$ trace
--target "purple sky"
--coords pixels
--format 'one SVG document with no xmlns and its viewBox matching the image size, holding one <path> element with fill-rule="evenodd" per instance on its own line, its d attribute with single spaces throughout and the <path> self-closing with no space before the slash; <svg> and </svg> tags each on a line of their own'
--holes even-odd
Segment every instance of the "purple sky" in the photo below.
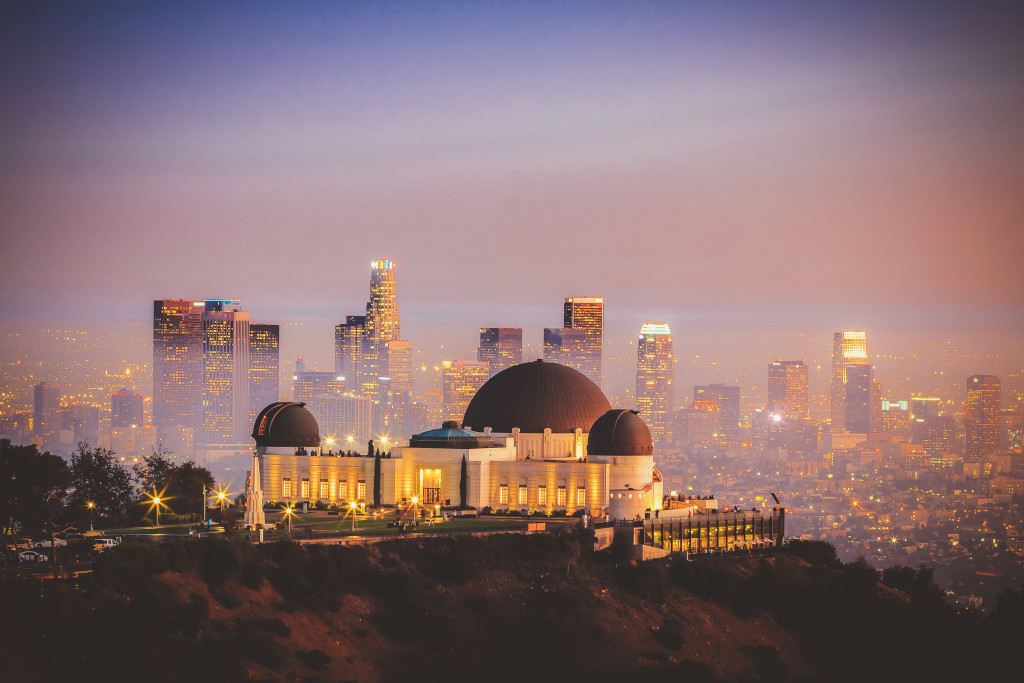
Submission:
<svg viewBox="0 0 1024 683">
<path fill-rule="evenodd" d="M 145 320 L 156 297 L 237 297 L 259 320 L 338 320 L 366 302 L 370 259 L 400 258 L 399 289 L 405 331 L 447 321 L 474 331 L 484 325 L 556 326 L 566 295 L 604 295 L 610 321 L 637 331 L 644 319 L 667 320 L 677 329 L 698 321 L 803 325 L 825 335 L 841 327 L 974 325 L 1022 330 L 1024 318 L 1024 3 L 969 3 L 347 3 L 19 2 L 0 9 L 0 202 L 5 266 L 0 272 L 5 322 L 99 318 Z"/>
</svg>

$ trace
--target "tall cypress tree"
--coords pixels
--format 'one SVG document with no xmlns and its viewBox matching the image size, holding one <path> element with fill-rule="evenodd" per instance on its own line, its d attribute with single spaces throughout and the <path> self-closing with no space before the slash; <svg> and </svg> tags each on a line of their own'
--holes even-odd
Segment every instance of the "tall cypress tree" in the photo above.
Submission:
<svg viewBox="0 0 1024 683">
<path fill-rule="evenodd" d="M 468 474 L 468 468 L 465 453 L 462 459 L 460 475 L 460 485 L 459 489 L 460 495 L 460 508 L 464 509 L 468 507 L 467 502 Z"/>
<path fill-rule="evenodd" d="M 373 492 L 374 506 L 377 507 L 381 505 L 381 455 L 379 451 L 375 454 L 374 467 L 374 488 Z"/>
</svg>

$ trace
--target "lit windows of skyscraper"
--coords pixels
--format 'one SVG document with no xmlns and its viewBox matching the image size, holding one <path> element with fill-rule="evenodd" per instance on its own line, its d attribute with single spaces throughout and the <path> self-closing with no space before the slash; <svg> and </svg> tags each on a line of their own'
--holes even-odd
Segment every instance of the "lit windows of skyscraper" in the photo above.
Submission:
<svg viewBox="0 0 1024 683">
<path fill-rule="evenodd" d="M 276 324 L 254 324 L 250 324 L 249 406 L 250 422 L 253 422 L 264 407 L 280 400 L 280 327 Z"/>
<path fill-rule="evenodd" d="M 563 344 L 562 349 L 563 355 L 568 351 L 568 361 L 565 365 L 578 370 L 592 380 L 599 387 L 604 386 L 604 370 L 602 365 L 604 338 L 604 299 L 600 297 L 565 297 L 562 327 L 571 330 L 582 330 L 584 334 L 583 344 L 573 344 L 567 347 Z"/>
<path fill-rule="evenodd" d="M 988 375 L 975 375 L 967 379 L 965 407 L 965 442 L 964 459 L 966 463 L 977 463 L 986 455 L 999 451 L 1001 440 L 1002 408 L 1001 403 L 1001 381 L 999 377 Z"/>
<path fill-rule="evenodd" d="M 846 368 L 848 364 L 863 364 L 867 362 L 866 335 L 865 331 L 836 331 L 834 334 L 831 391 L 830 399 L 832 432 L 847 429 L 854 431 L 845 424 Z"/>
<path fill-rule="evenodd" d="M 489 378 L 489 368 L 487 363 L 467 361 L 443 361 L 441 366 L 442 378 L 442 421 L 453 421 L 462 422 L 465 411 L 474 395 Z"/>
<path fill-rule="evenodd" d="M 247 438 L 251 423 L 249 407 L 250 317 L 248 312 L 242 311 L 239 300 L 205 300 L 203 319 L 203 444 L 240 443 Z"/>
<path fill-rule="evenodd" d="M 903 400 L 898 401 L 882 400 L 881 405 L 881 431 L 893 435 L 900 443 L 911 443 L 911 414 L 909 401 Z"/>
<path fill-rule="evenodd" d="M 203 398 L 203 335 L 202 318 L 205 303 L 189 299 L 154 300 L 153 375 L 153 417 L 159 440 L 164 438 L 170 425 L 181 425 L 197 434 L 202 422 Z"/>
<path fill-rule="evenodd" d="M 636 404 L 639 413 L 649 427 L 655 444 L 665 444 L 671 439 L 671 411 L 674 401 L 674 360 L 671 331 L 668 325 L 648 322 L 642 326 L 638 342 L 638 349 L 636 383 Z"/>
<path fill-rule="evenodd" d="M 788 417 L 808 418 L 809 411 L 808 366 L 801 360 L 780 361 L 769 363 L 768 374 L 768 394 L 767 398 L 769 403 L 785 403 L 788 407 Z"/>
<path fill-rule="evenodd" d="M 872 400 L 874 385 L 874 370 L 872 365 L 864 363 L 848 363 L 845 369 L 845 396 L 844 400 L 846 429 L 851 432 L 867 434 L 872 431 Z"/>
<path fill-rule="evenodd" d="M 389 260 L 382 260 L 371 262 L 370 300 L 367 305 L 367 335 L 371 342 L 376 342 L 401 339 L 399 310 L 396 296 L 395 263 Z"/>
<path fill-rule="evenodd" d="M 740 413 L 740 387 L 736 385 L 712 384 L 704 386 L 694 386 L 693 401 L 713 401 L 717 403 L 720 411 L 720 431 L 726 435 L 732 436 L 738 433 Z"/>
<path fill-rule="evenodd" d="M 480 342 L 477 352 L 477 360 L 488 364 L 491 376 L 505 369 L 523 362 L 523 351 L 522 328 L 480 328 Z"/>
<path fill-rule="evenodd" d="M 337 374 L 345 377 L 348 386 L 357 390 L 362 384 L 362 369 L 363 357 L 366 345 L 366 316 L 347 315 L 346 322 L 335 327 L 335 369 Z"/>
</svg>

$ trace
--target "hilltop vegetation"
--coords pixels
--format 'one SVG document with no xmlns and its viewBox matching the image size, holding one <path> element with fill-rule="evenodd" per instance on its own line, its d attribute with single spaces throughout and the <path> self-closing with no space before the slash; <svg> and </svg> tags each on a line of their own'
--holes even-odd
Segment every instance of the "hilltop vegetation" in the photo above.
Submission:
<svg viewBox="0 0 1024 683">
<path fill-rule="evenodd" d="M 141 677 L 152 681 L 311 680 L 679 680 L 690 675 L 708 681 L 860 680 L 919 680 L 1005 672 L 1014 644 L 1024 635 L 1024 592 L 1005 594 L 994 614 L 984 619 L 948 609 L 926 570 L 898 568 L 882 576 L 862 563 L 841 564 L 828 544 L 803 542 L 778 555 L 702 558 L 691 563 L 679 558 L 637 564 L 621 546 L 597 555 L 585 549 L 589 540 L 576 531 L 559 535 L 507 535 L 383 541 L 369 546 L 321 546 L 282 542 L 258 546 L 224 539 L 120 547 L 101 558 L 93 575 L 76 585 L 19 581 L 0 582 L 4 624 L 0 650 L 0 676 L 5 680 L 126 680 Z"/>
</svg>

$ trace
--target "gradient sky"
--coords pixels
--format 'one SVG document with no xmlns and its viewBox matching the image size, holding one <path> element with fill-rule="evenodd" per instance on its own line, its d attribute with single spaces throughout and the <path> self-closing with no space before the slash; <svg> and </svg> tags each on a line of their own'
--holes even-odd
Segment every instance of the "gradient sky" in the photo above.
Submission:
<svg viewBox="0 0 1024 683">
<path fill-rule="evenodd" d="M 262 320 L 337 319 L 360 310 L 367 297 L 370 259 L 399 258 L 399 292 L 405 329 L 429 322 L 537 327 L 558 325 L 564 295 L 603 295 L 609 319 L 637 329 L 645 319 L 666 320 L 677 328 L 703 320 L 811 325 L 826 336 L 835 328 L 952 323 L 1024 329 L 1024 2 L 522 3 L 9 2 L 0 11 L 0 216 L 5 267 L 0 272 L 4 321 L 98 318 L 146 320 L 157 297 L 235 297 Z"/>
</svg>

